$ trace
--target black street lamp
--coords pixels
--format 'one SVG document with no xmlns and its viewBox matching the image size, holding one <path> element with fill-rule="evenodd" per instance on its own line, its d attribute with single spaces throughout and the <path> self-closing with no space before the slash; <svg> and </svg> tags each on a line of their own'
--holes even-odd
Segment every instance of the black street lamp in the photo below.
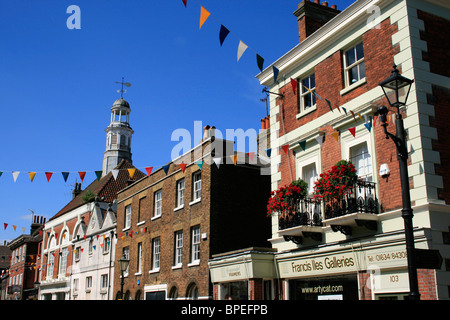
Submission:
<svg viewBox="0 0 450 320">
<path fill-rule="evenodd" d="M 386 118 L 388 110 L 385 106 L 379 107 L 377 112 L 380 117 L 383 128 L 387 139 L 391 138 L 395 144 L 397 149 L 397 158 L 399 162 L 402 197 L 402 217 L 404 221 L 409 281 L 410 290 L 409 297 L 410 300 L 420 300 L 414 243 L 413 224 L 413 212 L 411 208 L 409 181 L 407 162 L 408 156 L 403 119 L 400 113 L 400 107 L 405 106 L 413 80 L 403 77 L 399 73 L 395 64 L 391 76 L 379 84 L 382 88 L 385 95 L 391 107 L 397 108 L 396 121 L 396 136 L 386 130 L 388 125 Z"/>
<path fill-rule="evenodd" d="M 124 271 L 127 270 L 129 264 L 129 260 L 127 259 L 125 255 L 120 259 L 118 260 L 120 269 L 121 271 L 121 292 L 120 290 L 121 296 L 121 300 L 123 300 L 123 295 L 124 277 Z"/>
</svg>

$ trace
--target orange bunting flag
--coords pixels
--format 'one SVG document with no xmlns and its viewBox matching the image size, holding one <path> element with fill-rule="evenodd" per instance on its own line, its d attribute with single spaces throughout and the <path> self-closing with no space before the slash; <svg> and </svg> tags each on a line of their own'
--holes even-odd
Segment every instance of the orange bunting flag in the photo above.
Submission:
<svg viewBox="0 0 450 320">
<path fill-rule="evenodd" d="M 47 178 L 48 183 L 50 179 L 53 173 L 54 172 L 45 172 L 46 178 L 47 176 Z"/>
<path fill-rule="evenodd" d="M 131 179 L 133 179 L 134 174 L 136 170 L 135 168 L 129 168 L 128 170 L 130 178 Z"/>
<path fill-rule="evenodd" d="M 354 138 L 355 136 L 355 127 L 350 128 L 348 129 L 353 136 Z"/>
<path fill-rule="evenodd" d="M 210 13 L 202 6 L 201 5 L 200 21 L 200 29 L 202 26 L 208 18 L 210 15 Z"/>
<path fill-rule="evenodd" d="M 86 174 L 86 172 L 78 172 L 81 180 L 83 183 L 84 178 Z"/>
<path fill-rule="evenodd" d="M 36 174 L 36 172 L 29 172 L 30 181 L 33 182 L 34 178 Z"/>
<path fill-rule="evenodd" d="M 338 130 L 337 132 L 333 132 L 332 135 L 338 143 L 339 140 L 339 134 L 340 134 Z"/>
<path fill-rule="evenodd" d="M 183 173 L 184 173 L 186 168 L 186 164 L 184 163 L 179 164 L 180 167 Z"/>
<path fill-rule="evenodd" d="M 235 166 L 237 164 L 237 160 L 238 156 L 236 155 L 231 155 L 230 157 L 232 160 Z"/>
<path fill-rule="evenodd" d="M 289 149 L 289 145 L 287 144 L 285 145 L 283 145 L 282 148 L 284 150 L 285 154 L 288 154 Z"/>
</svg>

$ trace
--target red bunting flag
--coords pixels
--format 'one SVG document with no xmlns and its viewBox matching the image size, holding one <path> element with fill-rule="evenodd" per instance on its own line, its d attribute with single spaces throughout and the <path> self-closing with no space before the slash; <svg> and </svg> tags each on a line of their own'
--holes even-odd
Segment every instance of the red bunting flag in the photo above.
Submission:
<svg viewBox="0 0 450 320">
<path fill-rule="evenodd" d="M 186 164 L 184 163 L 179 164 L 180 167 L 183 173 L 184 173 L 186 168 Z"/>
<path fill-rule="evenodd" d="M 145 169 L 148 175 L 150 176 L 150 175 L 152 171 L 153 167 L 146 167 Z"/>
<path fill-rule="evenodd" d="M 187 0 L 182 0 L 184 4 L 185 7 L 187 7 Z"/>
<path fill-rule="evenodd" d="M 79 172 L 79 176 L 80 176 L 82 183 L 86 174 L 86 172 Z"/>
<path fill-rule="evenodd" d="M 46 177 L 48 182 L 49 182 L 50 179 L 53 173 L 54 172 L 45 172 Z"/>
<path fill-rule="evenodd" d="M 4 227 L 5 231 L 8 225 L 7 223 L 4 223 Z"/>
<path fill-rule="evenodd" d="M 285 145 L 283 145 L 282 148 L 284 150 L 285 154 L 287 154 L 289 150 L 289 145 L 287 144 Z"/>
<path fill-rule="evenodd" d="M 350 128 L 348 129 L 353 136 L 355 137 L 355 127 Z"/>
<path fill-rule="evenodd" d="M 248 154 L 250 161 L 253 161 L 254 159 L 255 152 L 249 152 Z"/>
<path fill-rule="evenodd" d="M 292 89 L 294 93 L 295 94 L 296 94 L 297 82 L 296 80 L 291 78 L 291 81 Z"/>
<path fill-rule="evenodd" d="M 356 122 L 357 122 L 354 112 L 350 110 L 351 113 L 355 121 Z"/>
</svg>

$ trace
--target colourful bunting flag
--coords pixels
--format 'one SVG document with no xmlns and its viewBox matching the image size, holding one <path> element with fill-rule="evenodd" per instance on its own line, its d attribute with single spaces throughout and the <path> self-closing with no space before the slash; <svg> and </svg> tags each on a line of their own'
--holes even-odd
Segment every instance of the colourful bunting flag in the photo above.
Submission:
<svg viewBox="0 0 450 320">
<path fill-rule="evenodd" d="M 342 107 L 342 108 L 344 111 L 347 116 L 347 111 L 345 107 Z"/>
<path fill-rule="evenodd" d="M 248 154 L 250 161 L 253 161 L 254 159 L 255 152 L 249 152 Z"/>
<path fill-rule="evenodd" d="M 97 175 L 97 180 L 99 181 L 100 180 L 102 175 L 102 171 L 95 171 L 96 177 Z"/>
<path fill-rule="evenodd" d="M 36 174 L 36 172 L 29 172 L 30 181 L 33 182 L 34 178 Z"/>
<path fill-rule="evenodd" d="M 201 6 L 200 19 L 200 30 L 202 26 L 203 25 L 210 15 L 210 11 L 209 13 L 203 6 Z"/>
<path fill-rule="evenodd" d="M 274 66 L 273 66 L 274 82 L 277 82 L 278 75 L 279 73 L 279 69 Z"/>
<path fill-rule="evenodd" d="M 230 157 L 236 167 L 237 164 L 237 157 L 239 156 L 235 155 L 231 155 Z"/>
<path fill-rule="evenodd" d="M 8 225 L 7 223 L 4 223 L 4 227 L 5 231 Z"/>
<path fill-rule="evenodd" d="M 295 79 L 291 78 L 290 80 L 292 88 L 294 94 L 296 94 L 297 82 Z"/>
<path fill-rule="evenodd" d="M 153 167 L 146 167 L 145 169 L 147 173 L 148 176 L 150 176 L 152 171 Z"/>
<path fill-rule="evenodd" d="M 364 124 L 368 131 L 370 132 L 371 130 L 372 125 L 371 122 L 368 122 Z"/>
<path fill-rule="evenodd" d="M 50 179 L 53 173 L 54 172 L 45 172 L 46 177 L 48 182 L 49 182 Z"/>
<path fill-rule="evenodd" d="M 228 35 L 230 31 L 225 27 L 226 26 L 221 25 L 219 35 L 220 45 L 222 46 L 225 39 Z"/>
<path fill-rule="evenodd" d="M 355 132 L 356 128 L 354 127 L 348 129 L 353 136 L 354 138 L 355 136 Z"/>
<path fill-rule="evenodd" d="M 354 112 L 351 110 L 350 109 L 350 113 L 351 113 L 353 117 L 355 122 L 357 122 Z"/>
<path fill-rule="evenodd" d="M 16 227 L 18 226 L 14 225 L 13 226 L 14 231 L 16 231 Z"/>
<path fill-rule="evenodd" d="M 220 166 L 222 158 L 213 158 L 213 160 L 215 163 L 218 169 Z"/>
<path fill-rule="evenodd" d="M 340 132 L 338 130 L 337 132 L 333 132 L 332 135 L 337 142 L 339 141 L 339 136 Z"/>
<path fill-rule="evenodd" d="M 258 68 L 259 68 L 262 73 L 263 69 L 264 59 L 258 54 L 256 54 Z"/>
<path fill-rule="evenodd" d="M 83 183 L 83 181 L 85 177 L 86 172 L 82 171 L 80 172 L 78 172 L 81 180 Z"/>
<path fill-rule="evenodd" d="M 324 137 L 325 136 L 321 135 L 315 138 L 317 142 L 320 146 L 322 146 Z"/>
<path fill-rule="evenodd" d="M 198 166 L 201 170 L 204 163 L 204 161 L 202 160 L 197 161 L 195 162 Z"/>
<path fill-rule="evenodd" d="M 179 164 L 179 165 L 183 173 L 185 172 L 186 166 L 188 164 L 183 163 Z"/>
<path fill-rule="evenodd" d="M 0 171 L 0 178 L 1 176 L 3 173 L 4 172 Z"/>
<path fill-rule="evenodd" d="M 111 172 L 115 180 L 117 180 L 117 178 L 119 171 L 118 169 L 115 169 L 111 170 Z"/>
<path fill-rule="evenodd" d="M 285 144 L 287 145 L 283 145 L 282 148 L 284 150 L 285 154 L 287 154 L 289 150 L 289 144 Z"/>
<path fill-rule="evenodd" d="M 237 54 L 237 61 L 239 61 L 241 57 L 248 47 L 244 42 L 240 41 L 239 44 Z"/>
<path fill-rule="evenodd" d="M 136 169 L 134 168 L 129 168 L 127 169 L 131 180 L 132 179 L 133 179 Z"/>
<path fill-rule="evenodd" d="M 299 144 L 300 146 L 303 150 L 304 152 L 306 148 L 306 140 L 302 140 L 304 141 L 300 141 Z"/>
<path fill-rule="evenodd" d="M 14 182 L 16 182 L 19 174 L 20 174 L 20 171 L 12 171 L 12 175 L 13 175 Z"/>
<path fill-rule="evenodd" d="M 265 150 L 266 153 L 269 158 L 270 158 L 271 154 L 271 148 L 269 148 Z"/>
<path fill-rule="evenodd" d="M 187 0 L 182 0 L 184 4 L 185 7 L 187 7 Z"/>
<path fill-rule="evenodd" d="M 328 99 L 325 99 L 331 111 L 334 112 L 332 108 L 331 103 Z"/>
<path fill-rule="evenodd" d="M 62 172 L 62 175 L 65 182 L 67 182 L 67 179 L 69 175 L 69 172 Z"/>
<path fill-rule="evenodd" d="M 161 167 L 163 168 L 163 169 L 166 175 L 167 175 L 170 165 L 170 163 Z"/>
</svg>

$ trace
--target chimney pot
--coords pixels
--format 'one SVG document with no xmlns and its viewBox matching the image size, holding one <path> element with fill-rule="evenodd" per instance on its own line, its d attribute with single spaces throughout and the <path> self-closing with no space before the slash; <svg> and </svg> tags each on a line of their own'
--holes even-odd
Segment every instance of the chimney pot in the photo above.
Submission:
<svg viewBox="0 0 450 320">
<path fill-rule="evenodd" d="M 337 6 L 335 5 L 331 5 L 331 8 L 336 10 L 337 8 Z"/>
<path fill-rule="evenodd" d="M 322 5 L 328 7 L 328 1 L 327 3 L 326 1 L 322 3 Z"/>
</svg>

